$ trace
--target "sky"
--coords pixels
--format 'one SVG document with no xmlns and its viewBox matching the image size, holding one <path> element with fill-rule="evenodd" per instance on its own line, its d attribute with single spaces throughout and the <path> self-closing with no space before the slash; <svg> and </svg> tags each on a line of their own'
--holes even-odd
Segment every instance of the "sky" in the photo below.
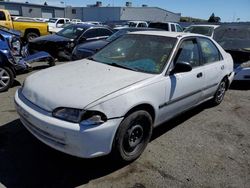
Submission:
<svg viewBox="0 0 250 188">
<path fill-rule="evenodd" d="M 208 19 L 212 13 L 220 17 L 222 22 L 230 22 L 238 20 L 243 21 L 250 21 L 250 0 L 156 0 L 98 0 L 101 1 L 103 6 L 124 6 L 126 1 L 131 1 L 133 5 L 137 7 L 143 5 L 141 4 L 146 4 L 153 7 L 158 7 L 174 12 L 181 13 L 182 16 L 186 16 L 204 19 Z M 26 1 L 34 3 L 42 4 L 47 1 L 48 5 L 70 6 L 85 6 L 88 4 L 95 4 L 96 0 L 10 0 L 11 1 L 26 2 Z"/>
</svg>

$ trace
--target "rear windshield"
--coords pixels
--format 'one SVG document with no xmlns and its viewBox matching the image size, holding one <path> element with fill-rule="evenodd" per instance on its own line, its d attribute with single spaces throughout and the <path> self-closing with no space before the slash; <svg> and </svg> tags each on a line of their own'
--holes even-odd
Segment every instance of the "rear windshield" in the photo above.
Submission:
<svg viewBox="0 0 250 188">
<path fill-rule="evenodd" d="M 169 27 L 167 23 L 150 23 L 148 27 L 152 28 L 163 29 L 164 30 L 169 31 Z"/>
</svg>

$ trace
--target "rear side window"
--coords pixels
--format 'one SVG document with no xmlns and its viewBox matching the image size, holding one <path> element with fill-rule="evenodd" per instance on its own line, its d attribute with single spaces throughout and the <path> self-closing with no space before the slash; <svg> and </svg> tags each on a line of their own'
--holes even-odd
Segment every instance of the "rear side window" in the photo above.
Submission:
<svg viewBox="0 0 250 188">
<path fill-rule="evenodd" d="M 98 32 L 97 29 L 91 29 L 87 31 L 86 32 L 84 35 L 85 38 L 93 38 L 98 36 Z"/>
<path fill-rule="evenodd" d="M 199 40 L 200 44 L 203 57 L 203 63 L 205 64 L 212 63 L 218 61 L 219 61 L 223 58 L 222 57 L 219 51 L 212 41 L 208 39 L 204 38 L 200 38 Z"/>
<path fill-rule="evenodd" d="M 6 16 L 5 16 L 4 12 L 0 11 L 0 20 L 6 20 Z"/>
<path fill-rule="evenodd" d="M 106 29 L 98 29 L 98 36 L 108 36 L 112 35 L 112 32 L 110 30 Z"/>
<path fill-rule="evenodd" d="M 191 39 L 183 41 L 178 50 L 177 54 L 175 58 L 174 63 L 180 62 L 184 62 L 191 63 L 189 64 L 193 67 L 196 67 L 200 65 L 200 61 L 198 45 L 196 40 L 194 39 Z"/>
<path fill-rule="evenodd" d="M 177 31 L 175 29 L 175 25 L 173 24 L 171 24 L 171 31 Z"/>
</svg>

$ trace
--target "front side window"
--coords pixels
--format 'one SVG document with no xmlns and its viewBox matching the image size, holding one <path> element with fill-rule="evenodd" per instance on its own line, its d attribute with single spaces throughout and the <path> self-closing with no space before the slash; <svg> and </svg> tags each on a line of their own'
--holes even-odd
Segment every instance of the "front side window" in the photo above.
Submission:
<svg viewBox="0 0 250 188">
<path fill-rule="evenodd" d="M 175 63 L 180 62 L 185 62 L 190 63 L 190 64 L 193 68 L 199 66 L 200 64 L 199 51 L 197 41 L 194 39 L 189 39 L 191 40 L 187 40 L 183 41 L 179 48 L 176 56 L 174 61 Z"/>
<path fill-rule="evenodd" d="M 93 56 L 92 57 L 94 61 L 100 62 L 106 64 L 136 71 L 157 74 L 161 73 L 164 68 L 167 61 L 174 47 L 176 42 L 176 38 L 165 37 L 161 36 L 143 35 L 137 35 L 130 34 L 128 35 L 124 35 L 108 45 Z"/>
<path fill-rule="evenodd" d="M 215 46 L 211 40 L 204 38 L 200 38 L 199 40 L 201 48 L 201 52 L 202 50 L 204 64 L 215 62 L 220 60 L 221 59 L 221 55 L 218 50 L 216 46 Z"/>
</svg>

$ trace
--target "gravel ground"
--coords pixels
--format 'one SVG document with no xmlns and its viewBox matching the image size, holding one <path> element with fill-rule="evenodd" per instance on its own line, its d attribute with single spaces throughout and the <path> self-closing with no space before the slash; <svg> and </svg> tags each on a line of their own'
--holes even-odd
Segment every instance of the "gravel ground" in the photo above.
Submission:
<svg viewBox="0 0 250 188">
<path fill-rule="evenodd" d="M 155 129 L 152 140 L 140 158 L 134 162 L 129 164 L 122 164 L 109 157 L 103 157 L 89 160 L 72 157 L 54 150 L 43 144 L 32 136 L 22 125 L 14 108 L 13 97 L 16 90 L 27 76 L 32 73 L 17 76 L 15 86 L 8 91 L 0 94 L 0 187 L 99 187 L 103 188 L 108 187 L 129 187 L 133 188 L 156 187 L 229 187 L 250 188 L 250 90 L 249 83 L 241 83 L 237 83 L 228 91 L 222 104 L 216 107 L 211 107 L 206 103 L 170 121 Z M 40 63 L 33 72 L 38 71 L 46 67 Z"/>
</svg>

